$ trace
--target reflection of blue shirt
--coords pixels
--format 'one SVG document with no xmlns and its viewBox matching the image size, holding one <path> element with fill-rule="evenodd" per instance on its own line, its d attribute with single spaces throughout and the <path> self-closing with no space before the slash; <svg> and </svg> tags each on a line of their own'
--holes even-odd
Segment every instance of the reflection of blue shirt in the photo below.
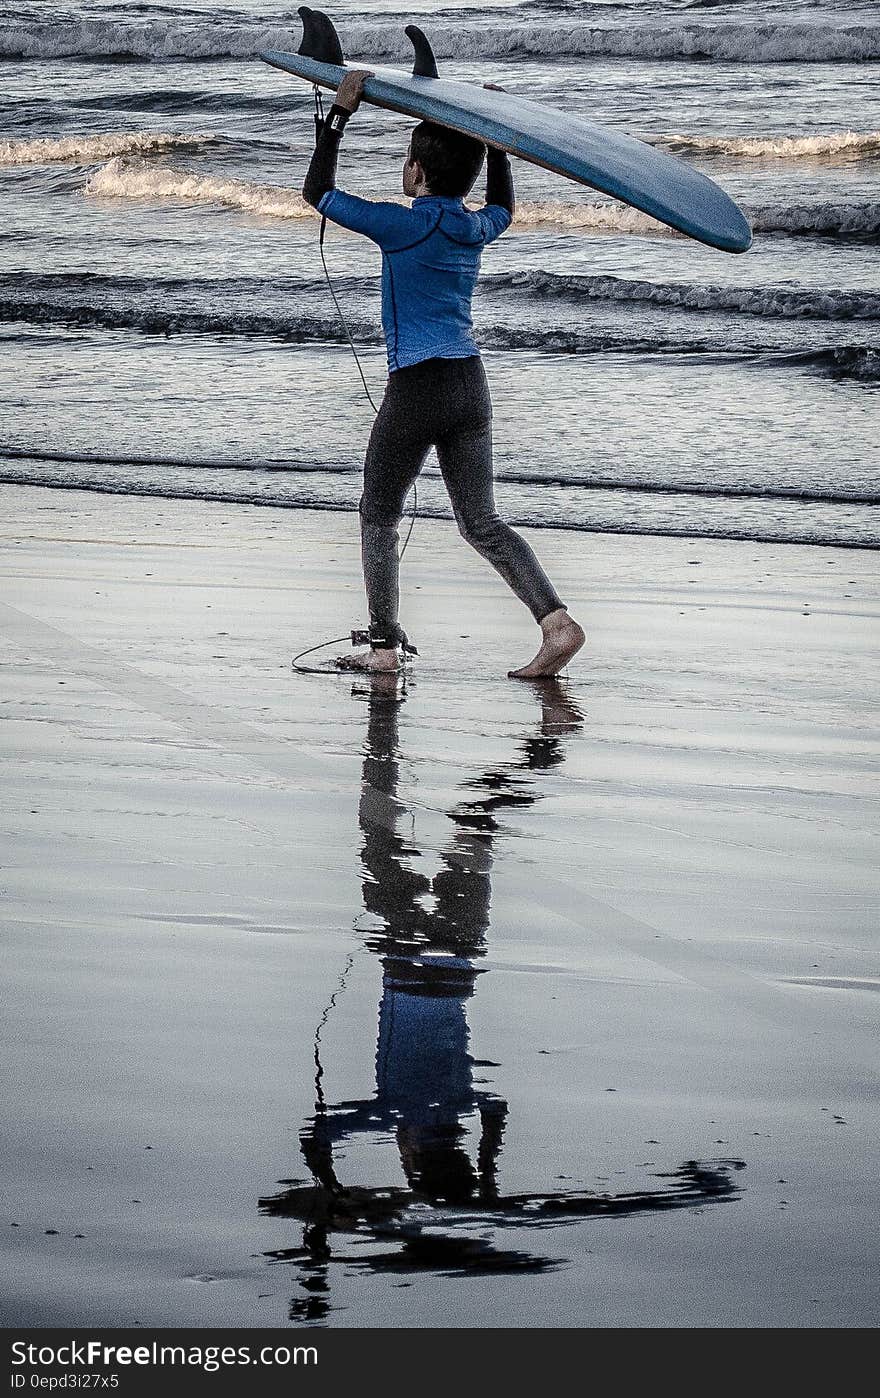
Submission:
<svg viewBox="0 0 880 1398">
<path fill-rule="evenodd" d="M 426 195 L 414 200 L 411 208 L 393 203 L 366 200 L 334 188 L 325 193 L 318 205 L 319 212 L 336 223 L 371 238 L 382 250 L 382 317 L 390 372 L 432 358 L 464 358 L 478 355 L 471 318 L 471 299 L 479 272 L 482 248 L 500 236 L 512 221 L 509 211 L 499 205 L 487 205 L 476 213 L 466 209 L 461 198 Z"/>
<path fill-rule="evenodd" d="M 477 971 L 467 958 L 426 955 L 390 960 L 385 963 L 376 1056 L 377 1102 L 397 1113 L 405 1126 L 456 1122 L 459 1115 L 473 1112 L 476 1096 L 473 1084 L 465 1001 L 473 992 Z"/>
</svg>

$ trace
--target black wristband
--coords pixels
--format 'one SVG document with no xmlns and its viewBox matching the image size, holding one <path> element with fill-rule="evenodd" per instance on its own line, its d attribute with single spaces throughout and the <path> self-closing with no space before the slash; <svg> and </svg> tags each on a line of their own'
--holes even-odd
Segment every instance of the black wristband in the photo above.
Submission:
<svg viewBox="0 0 880 1398">
<path fill-rule="evenodd" d="M 332 132 L 341 135 L 351 115 L 349 110 L 334 104 L 331 108 L 328 116 L 326 120 L 326 128 Z"/>
</svg>

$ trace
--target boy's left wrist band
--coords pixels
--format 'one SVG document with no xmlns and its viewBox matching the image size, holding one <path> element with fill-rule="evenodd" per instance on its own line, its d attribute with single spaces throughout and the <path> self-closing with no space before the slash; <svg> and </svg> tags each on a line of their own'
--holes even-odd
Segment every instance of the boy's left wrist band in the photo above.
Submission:
<svg viewBox="0 0 880 1398">
<path fill-rule="evenodd" d="M 341 134 L 352 113 L 347 109 L 338 106 L 334 104 L 331 108 L 327 120 L 327 126 L 329 130 Z"/>
</svg>

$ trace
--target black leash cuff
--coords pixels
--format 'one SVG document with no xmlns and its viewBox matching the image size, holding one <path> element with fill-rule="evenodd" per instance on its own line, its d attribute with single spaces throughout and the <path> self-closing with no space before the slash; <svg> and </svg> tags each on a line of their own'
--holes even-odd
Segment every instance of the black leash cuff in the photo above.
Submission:
<svg viewBox="0 0 880 1398">
<path fill-rule="evenodd" d="M 352 646 L 368 645 L 375 650 L 400 648 L 407 654 L 414 655 L 418 654 L 417 648 L 412 645 L 402 628 L 397 623 L 385 628 L 372 623 L 367 630 L 352 630 L 351 635 Z"/>
</svg>

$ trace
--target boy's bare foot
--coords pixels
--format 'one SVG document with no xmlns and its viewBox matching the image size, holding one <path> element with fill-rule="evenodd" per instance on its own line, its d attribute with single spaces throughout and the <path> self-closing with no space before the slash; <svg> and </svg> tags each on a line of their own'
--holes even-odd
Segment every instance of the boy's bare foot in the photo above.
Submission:
<svg viewBox="0 0 880 1398">
<path fill-rule="evenodd" d="M 400 667 L 399 651 L 395 648 L 383 648 L 381 649 L 368 649 L 352 655 L 345 655 L 337 656 L 335 663 L 338 669 L 387 673 L 397 671 Z"/>
<path fill-rule="evenodd" d="M 571 618 L 565 609 L 560 608 L 548 615 L 540 623 L 543 635 L 542 644 L 533 660 L 519 669 L 507 673 L 510 678 L 529 679 L 557 675 L 585 643 L 585 633 L 578 623 Z"/>
</svg>

